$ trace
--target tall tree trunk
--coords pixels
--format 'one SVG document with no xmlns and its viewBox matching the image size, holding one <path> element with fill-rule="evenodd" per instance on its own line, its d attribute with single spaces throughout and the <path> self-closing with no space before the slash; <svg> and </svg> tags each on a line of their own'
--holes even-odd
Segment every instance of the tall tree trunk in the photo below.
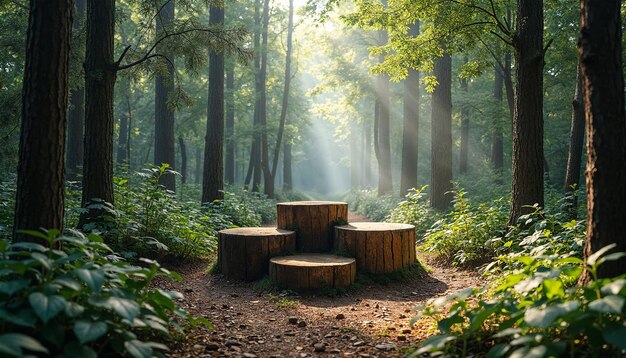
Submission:
<svg viewBox="0 0 626 358">
<path fill-rule="evenodd" d="M 504 165 L 503 163 L 504 157 L 503 132 L 502 119 L 498 111 L 498 115 L 494 116 L 492 123 L 492 135 L 491 158 L 492 165 L 498 177 L 500 181 L 502 174 Z M 493 96 L 497 104 L 501 109 L 503 98 L 503 93 L 504 77 L 502 69 L 498 68 L 496 63 L 494 73 L 495 78 L 494 83 Z"/>
<path fill-rule="evenodd" d="M 179 144 L 179 148 L 181 155 L 181 167 L 180 165 L 181 183 L 186 185 L 187 181 L 187 163 L 188 165 L 187 154 L 186 145 L 182 136 L 179 136 L 178 139 Z"/>
<path fill-rule="evenodd" d="M 365 129 L 365 137 L 364 160 L 363 166 L 364 174 L 364 187 L 369 188 L 372 186 L 372 174 L 371 163 L 372 141 L 372 129 L 370 124 L 368 121 L 364 121 Z"/>
<path fill-rule="evenodd" d="M 82 200 L 82 207 L 87 207 L 94 202 L 104 201 L 110 204 L 114 204 L 113 187 L 113 168 L 112 163 L 114 122 L 113 109 L 114 88 L 116 77 L 116 67 L 113 60 L 114 46 L 115 0 L 87 0 L 87 38 L 85 66 L 85 91 L 86 95 L 84 157 L 83 169 L 84 173 Z M 87 223 L 101 220 L 104 211 L 96 208 L 91 208 L 80 216 L 79 228 Z"/>
<path fill-rule="evenodd" d="M 293 189 L 292 168 L 292 145 L 288 141 L 284 144 L 283 155 L 283 191 L 290 191 Z"/>
<path fill-rule="evenodd" d="M 79 167 L 82 166 L 83 158 L 84 116 L 85 111 L 84 104 L 84 82 L 78 88 L 70 92 L 70 108 L 68 116 L 67 147 L 67 160 L 66 175 L 68 180 L 78 180 L 80 172 Z M 85 0 L 75 0 L 75 9 L 72 27 L 73 32 L 80 31 L 84 22 L 85 14 Z"/>
<path fill-rule="evenodd" d="M 459 174 L 466 174 L 468 170 L 469 142 L 469 131 L 470 127 L 469 116 L 469 110 L 466 105 L 463 105 L 460 110 L 461 122 L 461 138 L 459 158 Z M 465 77 L 460 80 L 460 84 L 461 90 L 465 93 L 466 99 L 468 92 L 468 81 Z M 467 56 L 465 59 L 465 63 L 469 62 Z"/>
<path fill-rule="evenodd" d="M 225 135 L 225 181 L 230 184 L 234 184 L 235 180 L 235 151 L 234 128 L 234 120 L 235 116 L 234 109 L 234 94 L 235 90 L 234 85 L 234 71 L 235 63 L 233 58 L 229 63 L 226 73 L 226 89 L 225 108 L 226 112 Z"/>
<path fill-rule="evenodd" d="M 512 180 L 512 201 L 509 216 L 509 225 L 514 225 L 519 217 L 534 210 L 528 207 L 538 203 L 539 207 L 544 207 L 544 171 L 543 138 L 543 65 L 544 58 L 543 39 L 543 0 L 518 0 L 517 15 L 518 23 L 515 41 L 516 80 L 515 99 L 515 108 L 513 121 Z"/>
<path fill-rule="evenodd" d="M 244 186 L 246 189 L 252 180 L 252 191 L 256 193 L 259 189 L 261 177 L 261 159 L 260 152 L 261 144 L 259 119 L 260 105 L 260 77 L 261 55 L 262 51 L 261 44 L 262 21 L 261 14 L 261 0 L 255 0 L 254 7 L 254 32 L 253 37 L 254 55 L 253 70 L 255 81 L 255 104 L 253 118 L 253 128 L 252 132 L 253 138 L 251 147 L 249 164 L 246 176 L 244 182 Z"/>
<path fill-rule="evenodd" d="M 584 255 L 585 263 L 591 255 L 607 245 L 617 244 L 611 252 L 626 252 L 626 212 L 623 207 L 626 200 L 626 161 L 626 120 L 624 106 L 624 84 L 622 68 L 622 39 L 620 14 L 621 0 L 609 0 L 599 1 L 581 0 L 581 27 L 579 56 L 583 74 L 583 91 L 587 131 L 587 160 L 586 177 L 587 199 L 587 234 Z M 598 272 L 599 278 L 612 277 L 626 273 L 626 259 L 607 262 L 600 266 Z M 588 273 L 580 281 L 592 279 Z"/>
<path fill-rule="evenodd" d="M 400 189 L 400 195 L 403 196 L 412 188 L 417 188 L 418 137 L 419 123 L 419 100 L 420 96 L 419 91 L 419 72 L 409 68 L 408 76 L 404 82 L 403 115 L 402 159 Z M 415 37 L 419 35 L 419 28 L 420 24 L 418 20 L 415 24 L 410 25 L 409 30 L 409 36 Z"/>
<path fill-rule="evenodd" d="M 449 54 L 445 53 L 443 57 L 438 58 L 435 62 L 434 71 L 439 83 L 432 94 L 431 157 L 431 182 L 430 187 L 431 191 L 430 206 L 438 210 L 445 210 L 449 208 L 453 198 L 450 192 L 453 188 L 452 183 L 452 135 L 451 131 L 452 113 L 451 84 L 451 58 Z"/>
<path fill-rule="evenodd" d="M 202 182 L 202 162 L 203 164 L 202 148 L 198 145 L 197 147 L 196 145 L 195 160 L 195 183 L 197 184 L 201 184 Z"/>
<path fill-rule="evenodd" d="M 350 162 L 350 182 L 352 190 L 356 190 L 359 186 L 359 161 L 358 142 L 358 138 L 355 124 L 353 125 L 350 132 L 349 136 Z"/>
<path fill-rule="evenodd" d="M 31 0 L 28 25 L 23 85 L 22 110 L 17 184 L 16 205 L 13 229 L 13 241 L 39 241 L 29 235 L 20 233 L 19 230 L 63 229 L 64 199 L 65 141 L 68 94 L 68 74 L 72 19 L 73 2 L 69 0 Z"/>
<path fill-rule="evenodd" d="M 129 108 L 125 108 L 120 110 L 120 129 L 118 138 L 117 149 L 117 164 L 123 164 L 128 162 L 128 151 L 127 147 L 128 143 L 128 139 L 130 135 L 130 115 Z M 130 79 L 124 79 L 122 94 L 123 98 L 129 98 L 130 94 Z"/>
<path fill-rule="evenodd" d="M 565 193 L 570 193 L 568 205 L 569 207 L 569 216 L 573 219 L 577 219 L 577 212 L 578 202 L 576 192 L 579 186 L 580 171 L 581 167 L 583 146 L 585 130 L 585 115 L 583 99 L 583 94 L 582 75 L 580 66 L 577 66 L 577 79 L 574 98 L 572 102 L 572 114 L 568 155 L 564 189 Z"/>
<path fill-rule="evenodd" d="M 263 175 L 264 189 L 264 193 L 269 197 L 273 197 L 274 189 L 274 181 L 271 175 L 269 159 L 269 147 L 267 131 L 268 131 L 267 124 L 267 68 L 268 46 L 269 9 L 269 0 L 264 0 L 263 7 L 263 15 L 261 41 L 261 61 L 260 65 L 258 94 L 259 98 L 259 108 L 258 115 L 259 125 L 261 129 L 261 167 Z"/>
<path fill-rule="evenodd" d="M 379 176 L 378 181 L 378 196 L 382 196 L 392 191 L 391 157 L 390 142 L 390 106 L 389 77 L 385 74 L 379 74 L 376 81 L 376 91 L 378 98 L 378 136 L 375 136 L 378 149 L 377 155 Z M 388 35 L 386 30 L 379 30 L 379 44 L 386 44 L 388 40 Z M 379 55 L 379 63 L 384 62 L 384 55 Z"/>
<path fill-rule="evenodd" d="M 275 179 L 278 167 L 278 162 L 286 120 L 288 108 L 290 92 L 291 72 L 292 41 L 293 27 L 293 19 L 294 9 L 293 0 L 289 0 L 289 11 L 287 37 L 287 43 L 286 60 L 284 80 L 283 96 L 276 143 L 274 149 L 274 153 L 271 172 L 270 175 L 270 184 L 266 183 L 266 193 L 270 197 L 274 197 L 274 191 Z"/>
<path fill-rule="evenodd" d="M 204 157 L 204 169 L 203 182 L 202 203 L 206 203 L 223 199 L 223 190 L 224 186 L 223 173 L 224 117 L 224 53 L 211 50 L 209 58 L 209 76 L 206 139 Z M 210 15 L 209 24 L 215 26 L 223 26 L 224 22 L 224 9 L 218 6 L 218 4 L 213 4 L 210 8 Z"/>
<path fill-rule="evenodd" d="M 154 163 L 157 167 L 164 163 L 168 164 L 173 171 L 175 168 L 175 145 L 174 122 L 174 114 L 168 104 L 168 100 L 174 90 L 174 61 L 173 54 L 168 53 L 161 45 L 157 52 L 165 55 L 168 58 L 163 60 L 167 73 L 157 73 L 155 80 L 155 130 L 154 153 Z M 175 18 L 175 0 L 170 0 L 163 5 L 156 17 L 156 36 L 159 38 L 166 34 Z M 164 175 L 159 178 L 159 183 L 169 190 L 175 191 L 176 187 L 176 177 L 173 175 Z"/>
</svg>

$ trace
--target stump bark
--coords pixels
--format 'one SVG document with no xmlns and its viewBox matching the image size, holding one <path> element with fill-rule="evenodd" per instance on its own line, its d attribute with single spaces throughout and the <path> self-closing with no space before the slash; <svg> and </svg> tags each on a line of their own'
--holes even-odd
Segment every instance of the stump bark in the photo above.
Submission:
<svg viewBox="0 0 626 358">
<path fill-rule="evenodd" d="M 290 289 L 296 291 L 318 290 L 324 288 L 338 288 L 350 286 L 355 282 L 356 274 L 356 264 L 354 259 L 332 255 L 324 254 L 302 254 L 298 255 L 275 257 L 270 260 L 269 273 L 271 279 L 283 288 Z"/>
<path fill-rule="evenodd" d="M 350 256 L 355 257 L 359 271 L 376 274 L 393 272 L 402 269 L 408 268 L 416 262 L 415 239 L 415 226 L 406 224 L 388 223 L 360 222 L 335 227 L 335 249 Z"/>
<path fill-rule="evenodd" d="M 222 273 L 227 277 L 231 279 L 250 281 L 256 280 L 261 278 L 268 273 L 268 265 L 269 259 L 275 256 L 282 255 L 295 251 L 295 232 L 291 231 L 272 228 L 254 227 L 256 228 L 238 228 L 222 230 L 218 234 L 218 265 Z"/>
<path fill-rule="evenodd" d="M 296 249 L 301 252 L 311 252 L 322 253 L 331 251 L 333 246 L 334 230 L 335 225 L 346 222 L 348 214 L 348 204 L 341 202 L 315 201 L 301 201 L 299 202 L 286 202 L 277 204 L 277 224 L 278 228 L 296 231 Z"/>
</svg>

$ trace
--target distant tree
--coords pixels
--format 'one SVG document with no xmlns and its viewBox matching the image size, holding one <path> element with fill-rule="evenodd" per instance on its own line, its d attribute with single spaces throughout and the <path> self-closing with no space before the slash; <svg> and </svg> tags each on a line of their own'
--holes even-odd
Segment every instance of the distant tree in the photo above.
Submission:
<svg viewBox="0 0 626 358">
<path fill-rule="evenodd" d="M 401 175 L 400 184 L 400 195 L 403 196 L 412 188 L 417 188 L 417 172 L 418 150 L 418 139 L 420 95 L 419 90 L 419 72 L 413 69 L 409 69 L 408 75 L 404 82 L 403 115 L 402 157 Z M 416 37 L 419 33 L 419 29 L 420 23 L 417 21 L 409 27 L 409 36 Z"/>
<path fill-rule="evenodd" d="M 222 199 L 224 186 L 223 171 L 224 118 L 224 53 L 214 49 L 210 51 L 209 60 L 209 74 L 207 120 L 207 126 L 204 159 L 204 166 L 202 192 L 202 203 L 207 203 Z M 210 8 L 210 14 L 209 23 L 213 26 L 223 26 L 224 22 L 224 3 L 218 3 L 212 2 Z"/>
<path fill-rule="evenodd" d="M 543 71 L 545 50 L 543 46 L 543 0 L 519 0 L 517 6 L 517 30 L 512 43 L 514 47 L 516 68 L 515 75 L 515 107 L 513 120 L 512 179 L 512 197 L 509 215 L 509 224 L 514 225 L 520 216 L 533 210 L 528 207 L 537 204 L 544 207 L 544 164 L 543 141 Z"/>
<path fill-rule="evenodd" d="M 125 100 L 121 101 L 125 104 L 119 109 L 120 121 L 117 148 L 117 164 L 129 164 L 130 158 L 129 150 L 130 151 L 129 143 L 132 121 L 132 113 L 130 104 L 131 86 L 130 78 L 125 77 L 120 86 L 120 90 Z"/>
<path fill-rule="evenodd" d="M 182 185 L 187 183 L 188 168 L 187 147 L 185 143 L 185 141 L 182 135 L 178 137 L 179 150 L 181 155 L 181 163 L 180 167 L 181 181 Z"/>
<path fill-rule="evenodd" d="M 375 130 L 377 134 L 374 138 L 375 145 L 378 149 L 376 153 L 378 164 L 378 197 L 390 193 L 392 189 L 391 157 L 390 134 L 390 101 L 389 84 L 390 80 L 388 74 L 384 73 L 377 76 L 376 83 L 376 89 L 378 108 L 377 110 L 378 124 Z M 387 30 L 379 30 L 379 44 L 382 45 L 386 44 L 388 40 L 388 35 Z M 384 62 L 384 55 L 380 54 L 379 59 L 380 63 Z M 387 1 L 382 1 L 385 6 Z"/>
<path fill-rule="evenodd" d="M 434 69 L 434 73 L 439 83 L 436 87 L 432 94 L 431 141 L 431 164 L 430 205 L 437 210 L 446 210 L 451 206 L 452 200 L 452 134 L 451 130 L 452 122 L 452 109 L 451 88 L 452 70 L 451 72 L 451 56 L 445 52 L 443 56 L 435 60 Z"/>
<path fill-rule="evenodd" d="M 157 71 L 155 78 L 155 98 L 154 163 L 157 167 L 164 163 L 169 164 L 171 169 L 175 169 L 175 152 L 174 113 L 169 104 L 169 101 L 174 91 L 174 57 L 172 53 L 168 52 L 165 46 L 158 46 L 156 51 L 164 55 L 161 59 L 161 69 Z M 175 0 L 169 0 L 161 6 L 159 11 L 156 15 L 156 37 L 155 41 L 170 32 L 175 16 Z M 159 181 L 167 190 L 176 191 L 176 176 L 172 175 L 164 175 L 160 177 Z"/>
<path fill-rule="evenodd" d="M 84 80 L 79 85 L 70 92 L 70 107 L 68 116 L 67 143 L 67 157 L 66 176 L 68 180 L 78 180 L 80 172 L 78 167 L 83 165 L 83 154 L 84 150 L 83 146 L 84 136 L 84 118 L 85 112 L 84 101 L 85 97 L 84 84 Z M 76 0 L 73 21 L 72 31 L 75 33 L 82 30 L 84 24 L 85 14 L 85 0 Z M 79 47 L 77 43 L 71 47 Z"/>
<path fill-rule="evenodd" d="M 16 205 L 13 229 L 13 241 L 30 241 L 35 239 L 28 235 L 19 233 L 20 230 L 63 229 L 64 196 L 65 141 L 68 95 L 68 75 L 72 20 L 73 0 L 31 0 L 30 4 L 23 83 L 22 116 L 17 183 Z"/>
<path fill-rule="evenodd" d="M 584 255 L 586 262 L 590 255 L 610 244 L 617 244 L 612 252 L 626 252 L 626 211 L 623 206 L 626 201 L 626 140 L 626 120 L 624 106 L 624 86 L 622 60 L 621 0 L 594 1 L 590 0 L 581 0 L 581 29 L 579 41 L 579 55 L 583 80 L 583 87 L 587 132 L 587 234 Z M 600 277 L 612 277 L 626 273 L 626 259 L 609 261 L 600 266 L 598 273 Z M 587 274 L 582 276 L 581 281 L 588 281 L 592 278 Z"/>
<path fill-rule="evenodd" d="M 235 140 L 234 136 L 235 114 L 235 101 L 234 97 L 235 93 L 234 76 L 235 63 L 232 58 L 228 63 L 228 67 L 226 71 L 226 81 L 225 104 L 225 157 L 224 161 L 225 173 L 225 182 L 233 185 L 235 181 Z"/>
<path fill-rule="evenodd" d="M 461 138 L 459 158 L 459 174 L 466 174 L 468 170 L 469 142 L 470 119 L 469 118 L 469 109 L 466 105 L 462 105 L 460 110 L 461 128 Z M 461 89 L 467 97 L 468 94 L 468 78 L 459 78 Z M 464 63 L 467 64 L 468 63 L 468 59 L 469 58 L 465 57 Z"/>
<path fill-rule="evenodd" d="M 492 166 L 499 177 L 502 174 L 504 165 L 503 129 L 501 117 L 497 115 L 493 117 L 492 126 L 491 162 Z M 503 100 L 504 72 L 497 64 L 494 67 L 494 80 L 493 97 L 500 106 Z"/>
<path fill-rule="evenodd" d="M 570 193 L 571 200 L 568 204 L 570 207 L 569 214 L 571 218 L 576 219 L 577 215 L 578 202 L 575 190 L 579 187 L 580 173 L 582 158 L 583 145 L 585 132 L 585 112 L 583 100 L 583 94 L 582 75 L 580 66 L 577 66 L 577 75 L 575 92 L 572 104 L 572 111 L 569 146 L 567 163 L 564 190 L 566 193 Z"/>
</svg>

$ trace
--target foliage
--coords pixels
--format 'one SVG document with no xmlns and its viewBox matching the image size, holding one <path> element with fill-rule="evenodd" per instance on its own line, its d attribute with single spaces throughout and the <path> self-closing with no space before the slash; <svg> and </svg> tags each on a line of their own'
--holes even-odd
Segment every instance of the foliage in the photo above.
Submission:
<svg viewBox="0 0 626 358">
<path fill-rule="evenodd" d="M 373 221 L 384 221 L 392 210 L 397 206 L 401 199 L 399 197 L 389 194 L 382 196 L 378 196 L 376 190 L 363 189 L 365 190 L 353 190 L 346 195 L 343 200 L 347 202 L 351 210 L 365 216 Z"/>
<path fill-rule="evenodd" d="M 178 307 L 177 301 L 183 298 L 180 293 L 153 288 L 151 284 L 156 278 L 181 279 L 178 275 L 160 267 L 156 261 L 142 260 L 142 267 L 129 265 L 119 257 L 96 235 L 85 237 L 79 234 L 72 236 L 59 236 L 57 231 L 49 231 L 47 235 L 37 232 L 28 232 L 32 236 L 37 237 L 50 246 L 26 242 L 10 244 L 4 240 L 0 240 L 0 333 L 0 351 L 3 356 L 27 356 L 34 354 L 69 357 L 121 356 L 150 357 L 160 351 L 168 350 L 166 345 L 150 340 L 159 336 L 159 341 L 175 332 L 181 332 L 186 324 L 211 326 L 204 318 L 196 319 Z"/>
<path fill-rule="evenodd" d="M 15 179 L 14 177 L 4 181 L 0 181 L 0 239 L 9 239 L 12 233 L 12 227 L 14 215 L 14 207 L 16 190 Z"/>
<path fill-rule="evenodd" d="M 430 208 L 429 203 L 425 198 L 426 185 L 418 189 L 414 189 L 405 195 L 405 200 L 400 202 L 391 212 L 387 219 L 390 222 L 405 223 L 414 225 L 416 230 L 416 238 L 418 242 L 423 241 L 424 237 L 434 223 L 437 221 L 438 213 Z"/>
</svg>

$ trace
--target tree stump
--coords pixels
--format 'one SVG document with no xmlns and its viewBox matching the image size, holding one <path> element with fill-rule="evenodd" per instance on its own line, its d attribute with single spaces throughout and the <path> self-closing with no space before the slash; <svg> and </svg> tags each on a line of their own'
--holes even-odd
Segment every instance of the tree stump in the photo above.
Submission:
<svg viewBox="0 0 626 358">
<path fill-rule="evenodd" d="M 277 226 L 282 229 L 293 230 L 297 232 L 296 249 L 301 252 L 316 252 L 320 253 L 332 251 L 334 232 L 333 226 L 346 222 L 348 213 L 348 204 L 341 202 L 315 201 L 302 201 L 298 202 L 286 202 L 277 204 Z"/>
<path fill-rule="evenodd" d="M 370 273 L 387 273 L 402 269 L 408 268 L 416 262 L 415 241 L 415 229 L 414 225 L 392 223 L 359 222 L 335 227 L 335 249 L 357 259 L 358 271 Z"/>
<path fill-rule="evenodd" d="M 223 274 L 227 277 L 233 279 L 249 281 L 257 280 L 268 273 L 268 262 L 271 257 L 282 255 L 295 251 L 295 232 L 291 231 L 262 227 L 256 227 L 252 228 L 236 228 L 223 230 L 218 233 L 218 266 Z"/>
<path fill-rule="evenodd" d="M 279 285 L 284 288 L 296 291 L 316 290 L 324 288 L 339 288 L 349 286 L 355 282 L 356 274 L 356 264 L 354 259 L 332 255 L 324 254 L 302 254 L 298 255 L 275 257 L 271 259 L 269 268 L 270 278 Z"/>
</svg>

